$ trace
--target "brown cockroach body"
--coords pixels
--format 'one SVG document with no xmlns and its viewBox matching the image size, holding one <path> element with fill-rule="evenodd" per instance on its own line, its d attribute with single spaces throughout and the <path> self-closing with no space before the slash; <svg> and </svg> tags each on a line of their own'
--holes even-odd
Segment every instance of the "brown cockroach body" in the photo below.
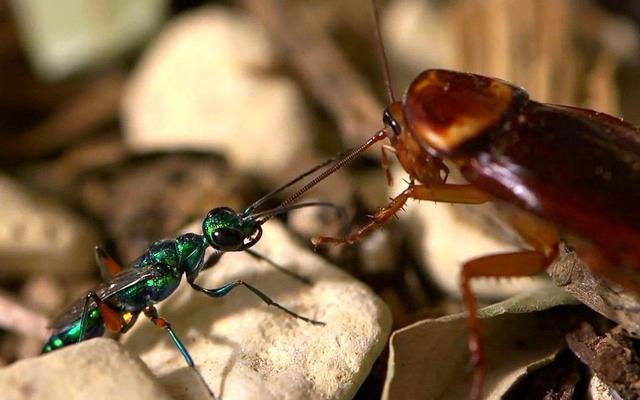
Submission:
<svg viewBox="0 0 640 400">
<path fill-rule="evenodd" d="M 469 344 L 475 369 L 470 398 L 479 399 L 482 393 L 484 356 L 475 298 L 468 284 L 472 278 L 528 276 L 545 271 L 557 256 L 560 242 L 567 242 L 590 269 L 612 282 L 640 293 L 640 285 L 629 272 L 640 268 L 640 130 L 620 119 L 592 110 L 540 103 L 530 100 L 526 90 L 502 80 L 468 73 L 445 70 L 426 70 L 415 79 L 400 102 L 394 100 L 390 89 L 391 104 L 384 110 L 385 133 L 397 158 L 410 177 L 410 185 L 373 217 L 371 222 L 345 238 L 318 237 L 314 243 L 351 243 L 359 240 L 397 213 L 409 199 L 471 204 L 495 201 L 505 203 L 508 222 L 532 249 L 511 253 L 490 255 L 465 262 L 461 274 L 461 289 L 468 314 Z M 447 184 L 448 169 L 443 160 L 456 166 L 468 184 Z M 387 164 L 383 149 L 383 164 Z"/>
</svg>

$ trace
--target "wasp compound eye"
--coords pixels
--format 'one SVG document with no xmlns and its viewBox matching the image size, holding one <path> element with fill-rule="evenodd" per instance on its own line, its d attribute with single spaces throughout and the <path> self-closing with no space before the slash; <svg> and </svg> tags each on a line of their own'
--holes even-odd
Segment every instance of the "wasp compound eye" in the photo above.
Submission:
<svg viewBox="0 0 640 400">
<path fill-rule="evenodd" d="M 395 135 L 400 135 L 401 131 L 401 127 L 397 120 L 394 118 L 389 108 L 390 107 L 386 107 L 383 113 L 383 117 L 382 119 L 384 124 L 387 126 L 391 127 Z"/>
<path fill-rule="evenodd" d="M 229 228 L 219 228 L 213 233 L 212 237 L 213 241 L 218 249 L 226 251 L 234 250 L 239 248 L 243 245 L 245 237 L 241 232 L 235 229 Z"/>
</svg>

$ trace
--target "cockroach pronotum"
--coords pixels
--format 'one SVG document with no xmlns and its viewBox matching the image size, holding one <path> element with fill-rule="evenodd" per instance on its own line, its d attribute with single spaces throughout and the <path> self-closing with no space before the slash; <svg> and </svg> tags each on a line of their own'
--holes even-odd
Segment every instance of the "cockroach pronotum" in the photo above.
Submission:
<svg viewBox="0 0 640 400">
<path fill-rule="evenodd" d="M 438 69 L 424 71 L 412 82 L 401 101 L 397 101 L 390 84 L 389 71 L 380 34 L 377 13 L 374 6 L 377 34 L 390 103 L 383 112 L 384 127 L 369 140 L 370 145 L 387 137 L 393 151 L 410 178 L 409 186 L 375 215 L 369 223 L 344 238 L 320 237 L 314 239 L 314 243 L 355 243 L 396 214 L 409 199 L 465 204 L 479 204 L 491 201 L 500 203 L 511 226 L 532 249 L 477 258 L 463 264 L 461 274 L 461 287 L 464 304 L 468 313 L 469 344 L 474 370 L 470 398 L 479 399 L 482 393 L 484 370 L 484 355 L 475 297 L 470 288 L 470 279 L 480 277 L 506 277 L 527 276 L 545 271 L 558 255 L 560 242 L 568 243 L 584 263 L 597 275 L 640 294 L 640 284 L 633 273 L 640 267 L 640 130 L 619 118 L 587 109 L 531 101 L 526 90 L 503 80 L 469 73 Z M 445 162 L 458 168 L 468 184 L 446 183 L 449 170 Z M 388 166 L 383 147 L 383 166 Z"/>
</svg>

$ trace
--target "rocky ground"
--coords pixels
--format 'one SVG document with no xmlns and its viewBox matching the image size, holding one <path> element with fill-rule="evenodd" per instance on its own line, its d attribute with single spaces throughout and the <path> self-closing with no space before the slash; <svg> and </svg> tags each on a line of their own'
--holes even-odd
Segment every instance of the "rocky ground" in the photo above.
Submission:
<svg viewBox="0 0 640 400">
<path fill-rule="evenodd" d="M 49 319 L 100 281 L 93 250 L 100 243 L 126 266 L 154 241 L 200 230 L 199 223 L 210 209 L 224 205 L 240 210 L 270 191 L 345 148 L 355 146 L 379 129 L 384 95 L 369 2 L 252 0 L 230 2 L 166 1 L 113 2 L 106 8 L 61 1 L 55 10 L 34 1 L 0 3 L 0 272 L 0 399 L 200 399 L 207 395 L 204 386 L 165 334 L 143 318 L 123 337 L 91 340 L 40 357 Z M 309 238 L 319 234 L 338 235 L 346 223 L 331 209 L 319 207 L 293 211 L 267 222 L 256 252 L 310 280 L 305 284 L 244 253 L 226 254 L 197 280 L 204 287 L 218 287 L 237 278 L 247 281 L 297 313 L 327 323 L 319 327 L 291 317 L 240 287 L 219 300 L 195 292 L 186 284 L 158 307 L 186 344 L 203 379 L 219 399 L 460 399 L 468 393 L 470 374 L 466 327 L 458 288 L 460 263 L 476 256 L 515 249 L 523 245 L 501 218 L 502 205 L 476 207 L 414 202 L 397 219 L 355 245 L 313 248 Z M 640 123 L 640 84 L 635 73 L 640 63 L 639 11 L 614 1 L 458 0 L 450 2 L 405 0 L 381 3 L 381 27 L 398 93 L 424 68 L 443 67 L 498 76 L 524 86 L 535 100 L 590 107 Z M 484 308 L 480 313 L 488 354 L 485 399 L 591 399 L 640 398 L 638 297 L 597 278 L 574 254 L 569 242 L 546 276 L 516 280 L 479 280 L 474 288 Z M 392 158 L 393 185 L 387 185 L 377 148 L 318 185 L 301 199 L 330 201 L 346 209 L 349 226 L 357 226 L 406 186 L 406 175 Z M 264 205 L 275 208 L 294 187 Z"/>
</svg>

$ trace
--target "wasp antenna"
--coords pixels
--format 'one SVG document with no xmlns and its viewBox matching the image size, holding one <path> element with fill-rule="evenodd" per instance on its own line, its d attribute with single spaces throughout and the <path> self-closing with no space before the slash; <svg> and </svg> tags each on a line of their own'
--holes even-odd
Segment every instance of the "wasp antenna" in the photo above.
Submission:
<svg viewBox="0 0 640 400">
<path fill-rule="evenodd" d="M 356 148 L 341 154 L 343 157 L 341 158 L 328 168 L 282 202 L 279 207 L 284 207 L 290 204 L 307 191 L 314 186 L 332 174 L 337 170 L 345 166 L 362 153 L 374 144 L 386 138 L 387 136 L 385 129 L 383 129 L 378 131 L 364 143 Z M 262 218 L 262 224 L 272 217 L 269 215 Z M 335 156 L 332 160 L 336 160 Z"/>
<path fill-rule="evenodd" d="M 289 205 L 304 193 L 323 180 L 350 162 L 360 154 L 374 144 L 386 138 L 386 131 L 383 129 L 378 131 L 364 143 L 357 148 L 345 151 L 315 166 L 278 188 L 267 194 L 246 208 L 242 214 L 244 219 L 255 218 L 254 210 L 272 197 L 306 177 L 329 165 L 332 165 L 300 189 L 291 195 L 281 203 L 279 207 L 283 207 Z M 270 216 L 263 217 L 263 222 L 272 217 Z"/>
<path fill-rule="evenodd" d="M 340 218 L 346 223 L 347 215 L 344 207 L 331 202 L 321 201 L 311 201 L 309 202 L 304 202 L 286 205 L 284 206 L 279 206 L 273 209 L 268 210 L 253 214 L 252 217 L 256 219 L 259 224 L 261 225 L 269 218 L 276 215 L 285 213 L 297 209 L 309 207 L 326 207 L 334 209 Z"/>
<path fill-rule="evenodd" d="M 289 187 L 322 168 L 332 163 L 343 154 L 340 154 L 319 164 L 315 166 L 281 186 L 268 193 L 262 197 L 246 208 L 243 214 L 245 218 L 250 216 L 254 210 L 271 198 Z"/>
<path fill-rule="evenodd" d="M 387 91 L 388 97 L 391 103 L 395 102 L 395 97 L 392 85 L 391 86 L 390 70 L 382 37 L 380 25 L 379 9 L 378 4 L 376 0 L 371 0 L 374 20 L 374 24 L 376 29 L 377 46 L 383 74 L 385 85 Z"/>
</svg>

